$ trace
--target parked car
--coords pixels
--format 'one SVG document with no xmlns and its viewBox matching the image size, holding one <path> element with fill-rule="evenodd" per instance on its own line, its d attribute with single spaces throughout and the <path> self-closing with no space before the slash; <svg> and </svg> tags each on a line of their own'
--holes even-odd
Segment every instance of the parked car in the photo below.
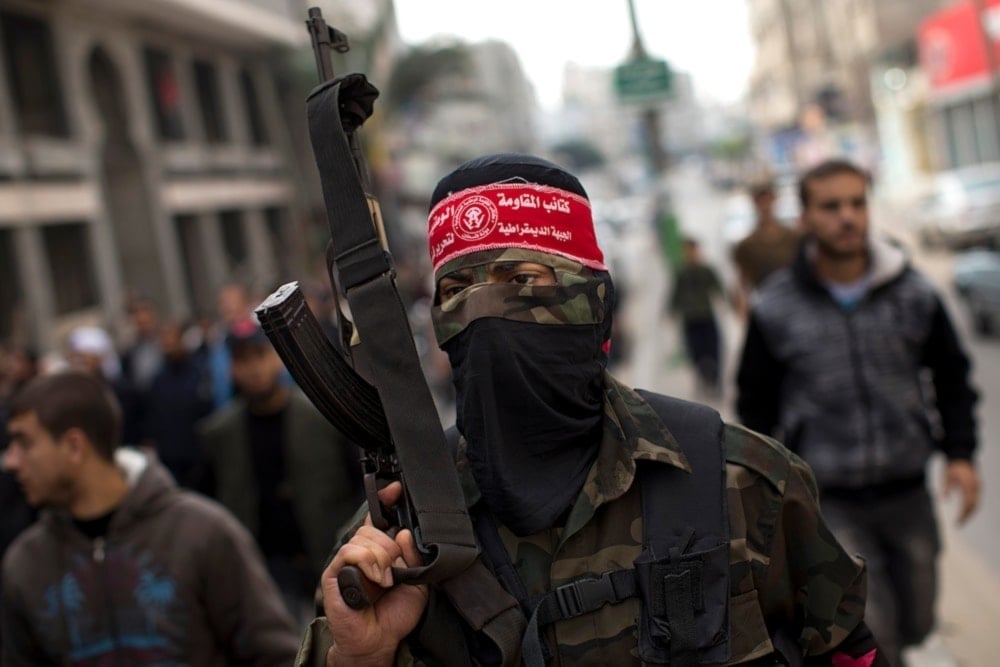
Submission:
<svg viewBox="0 0 1000 667">
<path fill-rule="evenodd" d="M 976 332 L 982 335 L 989 335 L 997 332 L 1000 319 L 1000 252 L 983 249 L 977 249 L 961 253 L 955 257 L 953 272 L 954 286 L 959 296 L 967 308 Z"/>
<path fill-rule="evenodd" d="M 977 246 L 996 246 L 1000 232 L 1000 163 L 989 163 L 940 173 L 931 180 L 929 192 L 918 201 L 914 211 L 916 230 L 922 243 L 927 247 L 943 246 L 953 249 L 961 249 Z"/>
</svg>

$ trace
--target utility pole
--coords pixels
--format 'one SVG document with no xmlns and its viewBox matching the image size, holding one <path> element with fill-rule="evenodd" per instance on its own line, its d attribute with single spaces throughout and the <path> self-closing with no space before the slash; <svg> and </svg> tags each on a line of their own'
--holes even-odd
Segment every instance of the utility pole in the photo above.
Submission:
<svg viewBox="0 0 1000 667">
<path fill-rule="evenodd" d="M 667 158 L 662 146 L 661 138 L 663 134 L 660 115 L 655 103 L 646 106 L 642 112 L 642 122 L 647 140 L 650 165 L 654 178 L 659 178 L 667 168 Z M 639 31 L 634 2 L 634 0 L 627 0 L 633 39 L 630 56 L 633 61 L 647 59 L 647 54 Z"/>
<path fill-rule="evenodd" d="M 679 224 L 671 203 L 668 189 L 662 178 L 667 168 L 667 157 L 661 142 L 662 131 L 660 114 L 657 107 L 658 102 L 647 102 L 641 114 L 646 137 L 650 168 L 655 184 L 656 199 L 653 222 L 656 228 L 664 258 L 670 268 L 675 269 L 681 264 L 681 244 Z M 643 44 L 637 21 L 634 0 L 627 0 L 633 39 L 630 56 L 632 62 L 648 61 L 648 56 Z"/>
</svg>

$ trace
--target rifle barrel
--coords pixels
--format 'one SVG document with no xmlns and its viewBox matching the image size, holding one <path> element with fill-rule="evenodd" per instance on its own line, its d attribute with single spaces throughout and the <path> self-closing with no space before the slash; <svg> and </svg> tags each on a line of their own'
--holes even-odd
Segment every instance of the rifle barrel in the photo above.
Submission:
<svg viewBox="0 0 1000 667">
<path fill-rule="evenodd" d="M 311 7 L 308 11 L 309 17 L 306 21 L 313 47 L 316 63 L 318 77 L 321 83 L 334 79 L 335 73 L 332 64 L 330 30 L 322 16 L 321 8 Z"/>
</svg>

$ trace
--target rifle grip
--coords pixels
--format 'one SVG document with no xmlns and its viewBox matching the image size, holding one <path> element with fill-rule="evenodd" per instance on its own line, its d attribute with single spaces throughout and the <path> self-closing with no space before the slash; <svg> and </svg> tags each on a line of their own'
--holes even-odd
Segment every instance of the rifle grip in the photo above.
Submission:
<svg viewBox="0 0 1000 667">
<path fill-rule="evenodd" d="M 370 606 L 383 594 L 384 590 L 365 576 L 357 566 L 349 565 L 342 568 L 337 575 L 338 586 L 342 598 L 350 608 L 360 611 Z"/>
</svg>

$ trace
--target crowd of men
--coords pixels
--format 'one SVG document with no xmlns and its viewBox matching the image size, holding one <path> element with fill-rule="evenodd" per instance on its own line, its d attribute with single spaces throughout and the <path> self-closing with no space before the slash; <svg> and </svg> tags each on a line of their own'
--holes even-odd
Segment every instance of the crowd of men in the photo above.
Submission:
<svg viewBox="0 0 1000 667">
<path fill-rule="evenodd" d="M 574 175 L 535 155 L 497 154 L 470 161 L 444 177 L 432 195 L 431 220 L 455 222 L 428 226 L 434 276 L 430 326 L 450 367 L 457 420 L 456 471 L 472 494 L 467 496 L 485 561 L 522 615 L 514 644 L 490 643 L 456 600 L 426 586 L 393 585 L 392 569 L 421 562 L 409 530 L 388 535 L 352 517 L 362 498 L 356 447 L 326 422 L 297 388 L 251 313 L 257 299 L 237 283 L 218 291 L 218 319 L 189 326 L 161 319 L 154 303 L 139 299 L 130 305 L 131 337 L 121 347 L 100 327 L 79 327 L 67 335 L 60 368 L 39 369 L 36 354 L 5 349 L 0 382 L 4 443 L 2 487 L 4 546 L 2 648 L 4 665 L 79 664 L 115 655 L 126 664 L 291 664 L 308 625 L 299 664 L 482 663 L 511 659 L 618 664 L 640 658 L 649 663 L 895 665 L 934 628 L 938 538 L 925 470 L 935 450 L 946 457 L 944 487 L 961 493 L 963 521 L 977 506 L 975 391 L 969 381 L 970 364 L 936 290 L 910 265 L 903 249 L 876 238 L 868 229 L 868 174 L 848 161 L 830 160 L 802 175 L 800 228 L 775 228 L 769 185 L 753 186 L 760 226 L 734 252 L 741 282 L 729 294 L 689 239 L 669 308 L 685 325 L 686 345 L 708 394 L 718 399 L 720 368 L 713 300 L 730 297 L 747 322 L 737 381 L 739 426 L 705 407 L 625 386 L 608 373 L 616 288 L 596 241 L 587 193 Z M 516 237 L 517 226 L 494 226 L 463 235 L 460 213 L 476 207 L 477 221 L 491 220 L 500 202 L 535 196 L 558 201 L 544 213 L 550 234 Z M 387 591 L 365 611 L 350 609 L 340 597 L 336 575 L 351 564 Z M 566 590 L 612 581 L 596 606 L 565 610 Z M 387 506 L 399 499 L 400 487 L 380 490 Z M 683 514 L 686 507 L 701 507 L 710 518 Z M 920 379 L 931 375 L 933 396 Z"/>
<path fill-rule="evenodd" d="M 133 665 L 190 655 L 196 664 L 290 664 L 306 621 L 314 615 L 317 580 L 342 524 L 361 504 L 358 450 L 327 422 L 295 386 L 251 311 L 258 301 L 243 284 L 233 282 L 217 291 L 218 316 L 214 321 L 189 324 L 162 318 L 154 302 L 137 298 L 128 307 L 130 329 L 126 344 L 116 345 L 106 328 L 82 325 L 69 331 L 59 353 L 43 358 L 10 345 L 0 358 L 0 420 L 3 424 L 2 527 L 4 552 L 19 535 L 25 535 L 8 557 L 4 571 L 3 638 L 4 664 L 62 664 L 62 657 L 115 654 Z M 62 579 L 56 590 L 43 587 L 46 577 Z M 97 561 L 113 563 L 106 573 L 94 568 Z M 110 613 L 109 623 L 93 621 Z M 111 608 L 97 611 L 105 598 Z"/>
</svg>

